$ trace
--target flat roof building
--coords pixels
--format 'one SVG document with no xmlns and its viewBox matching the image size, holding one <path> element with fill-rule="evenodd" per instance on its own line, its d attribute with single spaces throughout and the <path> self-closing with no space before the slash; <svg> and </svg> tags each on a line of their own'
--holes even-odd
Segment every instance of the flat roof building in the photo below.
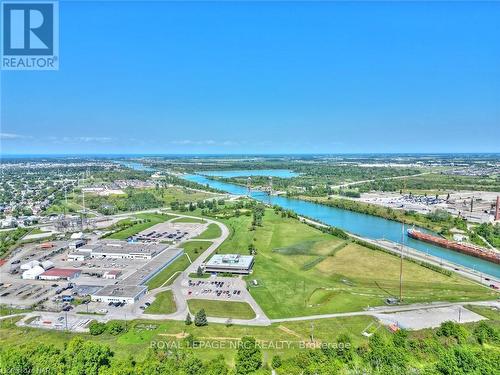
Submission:
<svg viewBox="0 0 500 375">
<path fill-rule="evenodd" d="M 87 258 L 90 257 L 90 252 L 84 251 L 74 251 L 76 252 L 69 253 L 68 256 L 68 260 L 75 261 L 83 261 Z"/>
<path fill-rule="evenodd" d="M 116 302 L 133 303 L 137 301 L 145 294 L 147 290 L 147 286 L 125 285 L 110 285 L 104 287 L 95 293 L 91 294 L 91 301 L 110 303 L 108 302 Z"/>
<path fill-rule="evenodd" d="M 82 247 L 86 244 L 86 241 L 83 239 L 76 239 L 78 240 L 73 241 L 68 245 L 69 249 L 75 250 Z"/>
<path fill-rule="evenodd" d="M 251 272 L 254 262 L 254 256 L 235 254 L 215 254 L 209 261 L 202 265 L 205 272 L 216 273 L 225 273 L 244 274 L 248 274 Z"/>
<path fill-rule="evenodd" d="M 91 258 L 100 258 L 123 259 L 150 259 L 159 254 L 168 247 L 167 245 L 150 243 L 149 244 L 141 243 L 129 243 L 121 241 L 105 241 L 107 242 L 102 242 L 91 248 L 90 255 Z M 80 251 L 86 251 L 88 248 L 81 248 Z"/>
</svg>

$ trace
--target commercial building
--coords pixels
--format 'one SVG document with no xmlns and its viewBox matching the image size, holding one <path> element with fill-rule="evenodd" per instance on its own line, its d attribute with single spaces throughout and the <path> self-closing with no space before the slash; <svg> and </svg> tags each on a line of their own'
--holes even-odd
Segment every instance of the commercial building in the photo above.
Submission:
<svg viewBox="0 0 500 375">
<path fill-rule="evenodd" d="M 92 301 L 108 303 L 111 302 L 116 302 L 133 303 L 137 301 L 147 292 L 147 286 L 123 285 L 110 285 L 104 287 L 90 296 Z"/>
<path fill-rule="evenodd" d="M 75 250 L 82 247 L 86 244 L 86 241 L 83 239 L 78 239 L 72 242 L 68 245 L 69 249 L 74 250 Z"/>
<path fill-rule="evenodd" d="M 70 280 L 80 276 L 81 271 L 79 270 L 73 269 L 53 268 L 49 270 L 42 273 L 38 278 L 42 280 L 49 280 L 53 281 L 58 280 Z"/>
<path fill-rule="evenodd" d="M 68 254 L 68 260 L 73 261 L 83 261 L 86 259 L 90 257 L 90 252 L 84 251 L 77 251 Z"/>
<path fill-rule="evenodd" d="M 128 259 L 139 259 L 148 260 L 159 254 L 168 247 L 167 245 L 151 243 L 146 244 L 144 243 L 129 243 L 121 241 L 102 241 L 98 243 L 88 246 L 83 246 L 78 249 L 78 255 L 71 255 L 76 253 L 70 253 L 67 257 L 77 260 L 81 260 L 85 257 L 83 253 L 88 253 L 88 256 L 92 258 Z"/>
<path fill-rule="evenodd" d="M 248 256 L 237 254 L 215 254 L 209 261 L 202 265 L 205 272 L 216 273 L 250 274 L 254 263 L 254 256 Z"/>
</svg>

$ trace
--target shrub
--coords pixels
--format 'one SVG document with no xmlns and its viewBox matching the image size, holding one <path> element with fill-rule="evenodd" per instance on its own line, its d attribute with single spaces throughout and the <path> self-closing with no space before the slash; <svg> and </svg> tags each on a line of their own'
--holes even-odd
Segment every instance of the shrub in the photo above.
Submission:
<svg viewBox="0 0 500 375">
<path fill-rule="evenodd" d="M 91 335 L 99 335 L 105 332 L 106 328 L 106 324 L 93 320 L 89 325 L 89 331 Z"/>
</svg>

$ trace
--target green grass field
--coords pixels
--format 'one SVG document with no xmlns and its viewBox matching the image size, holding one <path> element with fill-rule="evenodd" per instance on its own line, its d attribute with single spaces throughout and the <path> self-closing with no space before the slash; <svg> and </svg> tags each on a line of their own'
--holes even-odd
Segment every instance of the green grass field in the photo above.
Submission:
<svg viewBox="0 0 500 375">
<path fill-rule="evenodd" d="M 7 321 L 0 321 L 0 339 L 3 345 L 28 345 L 34 342 L 42 342 L 46 344 L 52 344 L 60 348 L 74 337 L 80 337 L 84 339 L 109 345 L 118 358 L 126 358 L 131 355 L 140 360 L 144 359 L 153 342 L 177 342 L 181 343 L 186 335 L 190 334 L 198 340 L 203 340 L 211 344 L 203 348 L 196 348 L 196 354 L 205 360 L 214 358 L 221 354 L 225 357 L 227 364 L 232 365 L 237 350 L 229 346 L 223 350 L 217 348 L 218 343 L 236 343 L 242 336 L 252 336 L 266 345 L 263 350 L 265 356 L 269 359 L 276 354 L 286 357 L 296 354 L 301 350 L 300 342 L 310 342 L 311 322 L 286 322 L 265 327 L 230 325 L 210 323 L 205 327 L 187 326 L 181 321 L 149 321 L 139 320 L 126 323 L 129 331 L 116 337 L 105 333 L 95 337 L 89 334 L 16 327 L 14 318 L 12 324 L 8 318 Z M 355 344 L 363 344 L 368 340 L 360 334 L 364 328 L 374 321 L 371 317 L 358 316 L 345 318 L 325 319 L 314 321 L 314 339 L 321 342 L 334 342 L 340 334 L 349 334 Z M 288 343 L 280 348 L 279 343 Z M 383 334 L 389 334 L 384 330 L 380 329 Z"/>
<path fill-rule="evenodd" d="M 206 230 L 197 237 L 195 238 L 198 239 L 215 239 L 221 236 L 221 230 L 219 226 L 215 224 L 211 223 L 212 224 L 209 224 Z"/>
<path fill-rule="evenodd" d="M 231 231 L 230 235 L 218 250 L 219 253 L 237 253 L 248 254 L 248 245 L 253 244 L 257 250 L 257 254 L 253 274 L 247 277 L 248 280 L 256 279 L 260 285 L 250 288 L 250 292 L 270 318 L 288 317 L 360 310 L 369 306 L 384 305 L 385 298 L 399 295 L 399 259 L 393 255 L 369 249 L 351 242 L 347 242 L 313 228 L 294 219 L 282 218 L 267 208 L 262 225 L 254 231 L 250 230 L 252 218 L 244 216 L 236 217 L 225 221 Z M 404 303 L 411 303 L 433 301 L 459 301 L 489 299 L 494 299 L 497 293 L 455 275 L 446 276 L 408 261 L 404 261 L 403 285 Z"/>
<path fill-rule="evenodd" d="M 206 220 L 199 218 L 201 219 L 186 217 L 181 217 L 181 218 L 173 220 L 173 222 L 178 223 L 204 223 L 205 221 Z"/>
<path fill-rule="evenodd" d="M 145 309 L 145 313 L 152 314 L 168 314 L 176 312 L 176 305 L 174 299 L 173 294 L 171 290 L 167 290 L 156 295 L 155 299 L 152 304 Z"/>
<path fill-rule="evenodd" d="M 138 219 L 146 220 L 144 222 L 138 223 L 127 228 L 112 234 L 106 238 L 113 239 L 124 240 L 130 237 L 159 223 L 164 222 L 168 220 L 173 218 L 174 216 L 166 214 L 157 214 L 150 213 L 146 214 L 140 214 L 136 215 Z"/>
<path fill-rule="evenodd" d="M 160 287 L 164 284 L 169 285 L 174 281 L 175 277 L 171 277 L 176 273 L 184 271 L 201 253 L 209 247 L 212 243 L 208 241 L 188 241 L 181 245 L 184 250 L 184 254 L 179 257 L 171 264 L 150 280 L 147 283 L 149 290 Z M 192 262 L 190 262 L 186 254 L 188 255 Z M 165 283 L 169 280 L 167 284 Z"/>
<path fill-rule="evenodd" d="M 236 302 L 222 301 L 198 299 L 191 299 L 186 302 L 188 302 L 189 309 L 193 315 L 194 314 L 201 309 L 205 309 L 207 316 L 216 317 L 240 319 L 254 319 L 255 314 L 250 305 L 244 302 Z"/>
</svg>

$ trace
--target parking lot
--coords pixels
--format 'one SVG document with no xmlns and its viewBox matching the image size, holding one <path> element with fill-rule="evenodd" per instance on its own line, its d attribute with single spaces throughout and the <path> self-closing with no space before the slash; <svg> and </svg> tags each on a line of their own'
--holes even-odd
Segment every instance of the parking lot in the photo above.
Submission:
<svg viewBox="0 0 500 375">
<path fill-rule="evenodd" d="M 164 241 L 174 243 L 174 244 L 180 241 L 187 240 L 195 237 L 202 233 L 206 228 L 208 224 L 194 223 L 182 223 L 168 222 L 169 221 L 157 224 L 141 232 L 134 237 L 134 239 L 142 242 L 153 242 Z"/>
<path fill-rule="evenodd" d="M 43 283 L 37 284 L 29 283 L 23 280 L 18 282 L 0 282 L 0 299 L 2 304 L 12 305 L 13 306 L 26 307 L 52 297 L 55 295 L 55 288 L 52 288 L 49 283 Z"/>
<path fill-rule="evenodd" d="M 59 314 L 51 313 L 43 314 L 32 318 L 25 319 L 24 325 L 36 328 L 52 329 L 59 330 L 69 330 L 77 332 L 84 332 L 87 326 L 94 318 L 89 316 L 90 317 L 80 317 L 70 314 L 61 313 Z"/>
<path fill-rule="evenodd" d="M 240 279 L 236 278 L 209 278 L 207 279 L 188 279 L 187 284 L 187 288 L 183 291 L 187 298 L 197 298 L 216 299 L 242 301 L 244 300 L 246 290 Z"/>
</svg>

